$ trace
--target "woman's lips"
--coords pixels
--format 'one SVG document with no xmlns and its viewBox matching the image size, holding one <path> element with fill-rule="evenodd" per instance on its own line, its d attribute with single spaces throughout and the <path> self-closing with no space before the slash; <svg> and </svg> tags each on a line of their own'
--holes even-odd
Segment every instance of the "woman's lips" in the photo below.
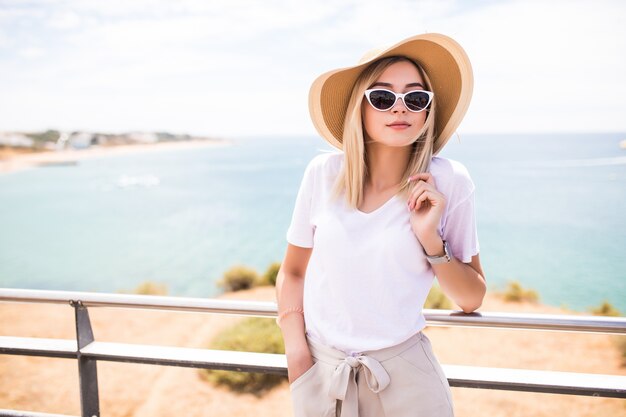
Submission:
<svg viewBox="0 0 626 417">
<path fill-rule="evenodd" d="M 394 123 L 386 126 L 395 130 L 403 130 L 411 126 L 407 123 Z"/>
</svg>

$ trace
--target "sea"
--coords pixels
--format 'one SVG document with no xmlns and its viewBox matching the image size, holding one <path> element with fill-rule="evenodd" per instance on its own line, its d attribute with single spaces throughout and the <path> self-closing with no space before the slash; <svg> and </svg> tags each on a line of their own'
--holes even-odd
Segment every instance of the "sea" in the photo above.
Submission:
<svg viewBox="0 0 626 417">
<path fill-rule="evenodd" d="M 101 292 L 131 291 L 146 280 L 166 285 L 169 296 L 214 297 L 223 292 L 216 284 L 227 270 L 240 264 L 263 273 L 273 263 L 282 261 L 286 248 L 286 234 L 304 168 L 314 155 L 333 148 L 317 136 L 235 138 L 230 145 L 96 157 L 81 160 L 75 165 L 41 167 L 0 175 L 0 287 Z M 475 199 L 480 255 L 489 291 L 503 290 L 510 281 L 518 281 L 523 288 L 535 290 L 543 303 L 587 312 L 605 301 L 626 314 L 626 149 L 620 148 L 626 133 L 569 134 L 467 134 L 453 136 L 439 155 L 465 164 L 476 186 Z"/>
</svg>

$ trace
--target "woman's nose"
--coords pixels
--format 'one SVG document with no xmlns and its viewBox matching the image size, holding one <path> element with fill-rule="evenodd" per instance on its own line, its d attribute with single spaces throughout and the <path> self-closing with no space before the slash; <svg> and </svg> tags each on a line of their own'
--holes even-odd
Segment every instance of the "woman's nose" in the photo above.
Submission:
<svg viewBox="0 0 626 417">
<path fill-rule="evenodd" d="M 407 112 L 407 109 L 404 103 L 403 99 L 398 99 L 394 105 L 393 106 L 391 110 L 392 113 L 403 112 L 403 113 Z"/>
</svg>

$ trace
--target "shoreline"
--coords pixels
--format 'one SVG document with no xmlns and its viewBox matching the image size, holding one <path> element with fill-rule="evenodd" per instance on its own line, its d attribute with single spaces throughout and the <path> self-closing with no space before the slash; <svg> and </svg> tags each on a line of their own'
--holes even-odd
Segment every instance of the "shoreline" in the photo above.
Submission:
<svg viewBox="0 0 626 417">
<path fill-rule="evenodd" d="M 19 153 L 3 158 L 0 156 L 0 174 L 6 174 L 44 166 L 57 165 L 76 165 L 77 161 L 97 157 L 103 157 L 146 152 L 188 149 L 195 149 L 218 146 L 229 146 L 233 141 L 221 139 L 197 140 L 179 141 L 170 141 L 147 144 L 133 144 L 108 146 L 94 145 L 86 149 L 70 149 L 59 151 L 47 151 L 27 153 Z"/>
</svg>

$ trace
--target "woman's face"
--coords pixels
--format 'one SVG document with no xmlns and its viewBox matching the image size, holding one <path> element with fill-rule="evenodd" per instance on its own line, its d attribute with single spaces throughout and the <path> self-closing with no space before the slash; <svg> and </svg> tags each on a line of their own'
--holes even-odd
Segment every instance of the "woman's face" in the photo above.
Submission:
<svg viewBox="0 0 626 417">
<path fill-rule="evenodd" d="M 366 138 L 372 141 L 389 146 L 401 147 L 410 145 L 415 141 L 425 122 L 428 111 L 412 112 L 405 107 L 403 100 L 397 100 L 393 107 L 386 111 L 380 111 L 372 107 L 364 96 L 362 106 L 363 122 Z M 417 69 L 412 63 L 405 61 L 400 61 L 389 66 L 369 88 L 379 87 L 399 93 L 415 90 L 425 90 L 425 84 Z"/>
</svg>

